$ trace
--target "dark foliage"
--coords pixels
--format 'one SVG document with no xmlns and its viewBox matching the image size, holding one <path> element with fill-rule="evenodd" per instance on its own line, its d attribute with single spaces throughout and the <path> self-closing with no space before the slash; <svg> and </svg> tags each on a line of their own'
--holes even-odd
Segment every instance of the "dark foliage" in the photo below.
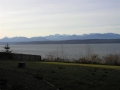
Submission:
<svg viewBox="0 0 120 90">
<path fill-rule="evenodd" d="M 3 49 L 1 53 L 0 51 L 0 59 L 13 59 L 12 50 L 10 50 L 10 47 L 8 43 L 7 43 L 4 48 L 4 51 Z"/>
</svg>

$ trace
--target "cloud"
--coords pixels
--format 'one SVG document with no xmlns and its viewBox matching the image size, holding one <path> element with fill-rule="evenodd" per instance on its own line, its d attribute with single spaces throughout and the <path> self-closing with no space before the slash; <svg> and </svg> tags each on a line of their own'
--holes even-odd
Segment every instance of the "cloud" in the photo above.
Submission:
<svg viewBox="0 0 120 90">
<path fill-rule="evenodd" d="M 16 35 L 17 36 L 23 35 L 31 37 L 30 36 L 43 35 L 47 35 L 57 33 L 64 34 L 74 34 L 78 33 L 81 34 L 87 32 L 85 33 L 100 32 L 107 32 L 111 31 L 112 32 L 116 32 L 120 33 L 119 31 L 120 19 L 119 21 L 120 15 L 120 5 L 119 7 L 120 1 L 118 0 L 51 0 L 53 1 L 49 0 L 0 0 L 1 1 L 0 6 L 0 26 L 1 30 L 6 30 L 3 32 L 9 32 L 11 35 L 12 36 Z M 28 36 L 27 34 L 28 30 L 30 34 Z M 9 34 L 4 33 L 5 36 Z M 16 32 L 16 34 L 15 34 L 11 32 Z"/>
</svg>

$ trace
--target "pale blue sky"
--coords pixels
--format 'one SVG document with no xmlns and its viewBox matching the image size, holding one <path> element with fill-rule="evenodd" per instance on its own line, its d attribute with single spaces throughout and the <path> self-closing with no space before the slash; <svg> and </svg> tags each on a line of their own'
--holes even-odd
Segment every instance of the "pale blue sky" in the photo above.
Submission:
<svg viewBox="0 0 120 90">
<path fill-rule="evenodd" d="M 120 0 L 0 0 L 0 38 L 2 38 L 6 36 L 8 37 L 21 36 L 31 37 L 36 36 L 44 36 L 52 34 L 77 34 L 77 35 L 93 33 L 106 33 L 110 32 L 115 33 L 119 33 L 120 35 Z"/>
</svg>

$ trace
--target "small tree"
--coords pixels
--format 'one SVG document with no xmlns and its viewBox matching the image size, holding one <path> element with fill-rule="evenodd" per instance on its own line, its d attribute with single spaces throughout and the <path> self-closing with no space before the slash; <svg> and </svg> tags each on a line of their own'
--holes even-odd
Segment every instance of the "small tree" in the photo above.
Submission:
<svg viewBox="0 0 120 90">
<path fill-rule="evenodd" d="M 12 50 L 10 50 L 10 47 L 8 43 L 7 43 L 4 48 L 5 49 L 1 51 L 3 51 L 3 57 L 2 55 L 3 59 L 13 59 L 12 52 Z"/>
<path fill-rule="evenodd" d="M 11 48 L 10 47 L 8 43 L 7 43 L 4 48 L 6 50 L 2 51 L 6 53 L 11 53 L 13 51 L 9 49 Z"/>
</svg>

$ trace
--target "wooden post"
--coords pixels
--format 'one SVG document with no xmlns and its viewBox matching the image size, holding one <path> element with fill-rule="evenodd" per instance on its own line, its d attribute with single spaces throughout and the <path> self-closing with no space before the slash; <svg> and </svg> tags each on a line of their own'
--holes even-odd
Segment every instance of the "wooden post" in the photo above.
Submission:
<svg viewBox="0 0 120 90">
<path fill-rule="evenodd" d="M 22 59 L 22 53 L 21 55 L 21 61 Z"/>
<path fill-rule="evenodd" d="M 36 60 L 36 54 L 35 56 L 35 62 Z"/>
<path fill-rule="evenodd" d="M 41 55 L 39 56 L 40 58 L 40 62 L 41 60 Z"/>
<path fill-rule="evenodd" d="M 29 55 L 29 62 L 31 59 L 31 55 Z"/>
</svg>

